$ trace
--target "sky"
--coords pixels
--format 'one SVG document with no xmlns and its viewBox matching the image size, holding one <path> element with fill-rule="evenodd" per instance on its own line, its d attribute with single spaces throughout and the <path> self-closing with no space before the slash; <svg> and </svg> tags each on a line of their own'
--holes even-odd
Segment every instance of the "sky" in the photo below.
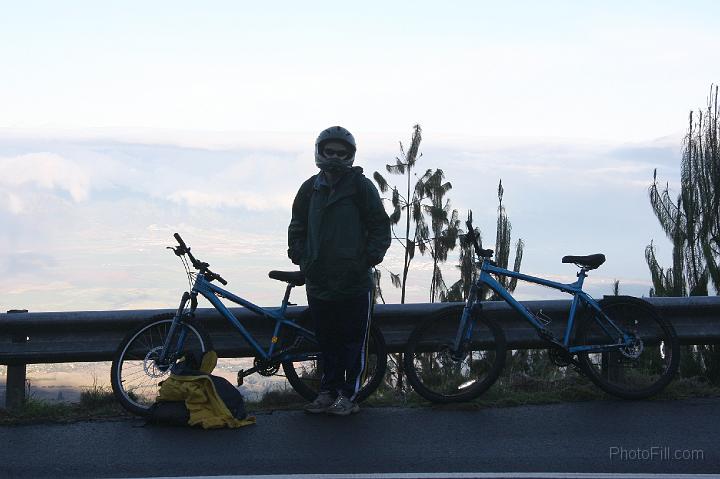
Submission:
<svg viewBox="0 0 720 479">
<path fill-rule="evenodd" d="M 449 197 L 462 218 L 471 209 L 488 248 L 494 243 L 498 180 L 503 180 L 505 206 L 513 226 L 513 240 L 524 240 L 523 272 L 573 282 L 576 269 L 559 261 L 566 254 L 605 253 L 608 259 L 586 282 L 591 295 L 609 294 L 616 278 L 623 294 L 644 295 L 651 286 L 643 250 L 654 239 L 661 262 L 669 265 L 671 249 L 650 209 L 647 192 L 654 171 L 677 192 L 682 139 L 690 110 L 704 107 L 711 83 L 720 82 L 720 63 L 714 60 L 719 39 L 717 2 L 502 2 L 271 2 L 23 2 L 4 3 L 0 24 L 0 311 L 23 307 L 32 311 L 100 310 L 174 307 L 187 284 L 180 262 L 168 251 L 174 231 L 181 233 L 196 254 L 230 281 L 229 289 L 261 305 L 279 304 L 284 286 L 266 277 L 270 269 L 294 269 L 286 255 L 286 233 L 292 200 L 301 182 L 316 172 L 313 160 L 314 139 L 322 129 L 339 123 L 354 133 L 358 143 L 357 163 L 369 175 L 396 160 L 400 141 L 408 144 L 414 123 L 424 128 L 418 169 L 442 168 L 453 187 Z M 410 272 L 409 301 L 428 302 L 430 261 L 418 257 Z M 522 299 L 559 297 L 551 290 L 520 286 L 516 295 Z M 400 272 L 401 250 L 392 246 L 382 272 Z M 399 302 L 399 293 L 387 282 L 382 285 L 388 302 Z M 452 257 L 444 269 L 448 284 L 457 279 Z M 304 291 L 296 291 L 292 300 L 305 305 Z"/>
</svg>

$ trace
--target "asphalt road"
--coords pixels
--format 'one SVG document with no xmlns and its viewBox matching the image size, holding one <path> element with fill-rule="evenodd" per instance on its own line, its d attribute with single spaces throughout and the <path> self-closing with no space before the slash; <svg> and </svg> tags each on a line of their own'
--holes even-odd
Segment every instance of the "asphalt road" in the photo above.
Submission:
<svg viewBox="0 0 720 479">
<path fill-rule="evenodd" d="M 258 474 L 295 474 L 471 472 L 574 472 L 657 473 L 720 473 L 720 398 L 675 401 L 600 401 L 551 405 L 461 411 L 426 408 L 364 408 L 360 414 L 346 418 L 308 416 L 299 410 L 258 414 L 256 425 L 234 430 L 210 430 L 148 426 L 137 420 L 90 422 L 0 427 L 0 478 L 196 476 Z"/>
</svg>

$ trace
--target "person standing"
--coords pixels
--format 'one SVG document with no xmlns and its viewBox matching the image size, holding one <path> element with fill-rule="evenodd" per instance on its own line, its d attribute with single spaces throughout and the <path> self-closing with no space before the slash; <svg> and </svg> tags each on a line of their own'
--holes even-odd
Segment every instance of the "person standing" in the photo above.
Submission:
<svg viewBox="0 0 720 479">
<path fill-rule="evenodd" d="M 363 175 L 363 168 L 353 165 L 356 151 L 356 143 L 352 133 L 340 126 L 333 126 L 321 132 L 315 143 L 315 162 L 320 171 L 302 184 L 293 202 L 292 216 L 288 230 L 288 255 L 292 262 L 299 265 L 305 276 L 309 310 L 314 322 L 323 360 L 323 368 L 319 393 L 316 399 L 304 407 L 306 412 L 345 416 L 360 411 L 355 399 L 365 370 L 373 285 L 372 268 L 382 261 L 391 241 L 390 222 L 377 190 L 370 180 Z"/>
</svg>

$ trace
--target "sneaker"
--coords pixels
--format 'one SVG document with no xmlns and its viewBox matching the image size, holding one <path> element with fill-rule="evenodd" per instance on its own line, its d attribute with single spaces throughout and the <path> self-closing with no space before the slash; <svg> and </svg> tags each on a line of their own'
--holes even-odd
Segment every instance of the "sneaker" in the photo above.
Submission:
<svg viewBox="0 0 720 479">
<path fill-rule="evenodd" d="M 327 391 L 321 391 L 318 395 L 314 401 L 304 406 L 305 412 L 313 414 L 324 413 L 335 401 L 334 395 Z"/>
<path fill-rule="evenodd" d="M 350 400 L 341 394 L 337 398 L 333 403 L 333 404 L 326 409 L 326 413 L 331 415 L 346 416 L 351 414 L 359 412 L 360 409 L 358 404 Z"/>
</svg>

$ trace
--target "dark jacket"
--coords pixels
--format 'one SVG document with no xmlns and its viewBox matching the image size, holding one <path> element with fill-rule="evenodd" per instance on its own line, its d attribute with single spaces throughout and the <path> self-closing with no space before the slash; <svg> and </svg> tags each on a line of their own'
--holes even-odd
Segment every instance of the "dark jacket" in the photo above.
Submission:
<svg viewBox="0 0 720 479">
<path fill-rule="evenodd" d="M 362 168 L 354 167 L 341 177 L 332 188 L 316 175 L 307 180 L 300 188 L 293 204 L 292 217 L 288 230 L 288 255 L 294 264 L 299 264 L 306 277 L 306 289 L 309 296 L 325 300 L 336 300 L 354 297 L 369 291 L 372 286 L 371 267 L 381 262 L 391 242 L 390 223 L 377 190 L 370 180 L 362 175 Z"/>
</svg>

